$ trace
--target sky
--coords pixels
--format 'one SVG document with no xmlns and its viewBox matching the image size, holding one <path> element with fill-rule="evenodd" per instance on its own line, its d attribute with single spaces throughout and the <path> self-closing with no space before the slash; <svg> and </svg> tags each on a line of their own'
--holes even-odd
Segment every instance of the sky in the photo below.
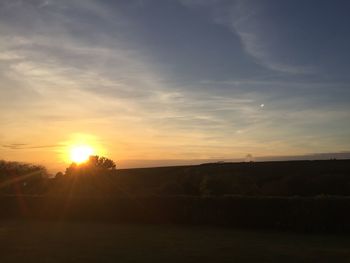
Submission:
<svg viewBox="0 0 350 263">
<path fill-rule="evenodd" d="M 72 145 L 87 144 L 93 147 L 97 154 L 111 158 L 121 167 L 174 164 L 202 160 L 221 160 L 245 158 L 248 154 L 258 158 L 264 156 L 296 156 L 300 155 L 350 152 L 350 2 L 346 0 L 325 1 L 321 0 L 230 0 L 123 0 L 0 0 L 0 159 L 21 161 L 44 164 L 50 169 L 63 169 L 69 163 L 68 152 Z"/>
</svg>

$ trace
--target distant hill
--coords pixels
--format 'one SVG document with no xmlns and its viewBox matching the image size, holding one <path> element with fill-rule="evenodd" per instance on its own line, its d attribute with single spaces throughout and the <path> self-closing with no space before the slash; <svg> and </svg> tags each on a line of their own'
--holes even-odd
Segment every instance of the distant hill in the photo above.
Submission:
<svg viewBox="0 0 350 263">
<path fill-rule="evenodd" d="M 197 165 L 203 163 L 226 162 L 244 162 L 252 160 L 258 162 L 282 161 L 309 160 L 331 160 L 335 159 L 340 160 L 350 159 L 350 151 L 344 151 L 342 152 L 314 153 L 307 154 L 301 155 L 292 155 L 259 156 L 255 156 L 248 154 L 241 158 L 225 159 L 221 158 L 217 159 L 169 159 L 165 160 L 163 159 L 145 160 L 141 159 L 137 160 L 118 160 L 118 166 L 121 168 L 126 169 L 143 167 L 146 168 L 161 167 L 180 166 Z"/>
<path fill-rule="evenodd" d="M 166 194 L 173 195 L 177 194 L 192 195 L 235 195 L 290 196 L 298 195 L 303 196 L 326 195 L 340 195 L 345 196 L 350 195 L 350 160 L 319 160 L 317 161 L 284 161 L 262 162 L 221 163 L 207 163 L 199 165 L 150 168 L 128 169 L 124 169 L 118 170 L 118 176 L 117 181 L 131 193 L 136 194 L 140 193 L 145 194 Z"/>
</svg>

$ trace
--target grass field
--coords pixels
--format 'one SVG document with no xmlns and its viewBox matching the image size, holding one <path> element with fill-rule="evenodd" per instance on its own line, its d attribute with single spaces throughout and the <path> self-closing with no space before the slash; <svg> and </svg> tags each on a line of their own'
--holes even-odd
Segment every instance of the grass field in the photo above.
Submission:
<svg viewBox="0 0 350 263">
<path fill-rule="evenodd" d="M 316 235 L 303 235 L 299 234 L 249 231 L 199 226 L 147 225 L 79 223 L 4 221 L 0 221 L 0 262 L 125 262 L 277 262 L 350 262 L 350 238 L 346 236 Z"/>
</svg>

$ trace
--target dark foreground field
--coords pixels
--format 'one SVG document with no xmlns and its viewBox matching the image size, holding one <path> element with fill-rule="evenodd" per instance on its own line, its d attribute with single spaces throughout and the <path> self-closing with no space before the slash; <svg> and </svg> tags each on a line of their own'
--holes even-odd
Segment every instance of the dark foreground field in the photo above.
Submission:
<svg viewBox="0 0 350 263">
<path fill-rule="evenodd" d="M 116 224 L 79 223 L 11 221 L 0 221 L 0 263 L 13 262 L 213 262 L 314 262 L 350 262 L 350 238 L 345 236 L 325 235 L 306 235 L 286 233 L 250 231 L 200 226 L 146 225 Z"/>
</svg>

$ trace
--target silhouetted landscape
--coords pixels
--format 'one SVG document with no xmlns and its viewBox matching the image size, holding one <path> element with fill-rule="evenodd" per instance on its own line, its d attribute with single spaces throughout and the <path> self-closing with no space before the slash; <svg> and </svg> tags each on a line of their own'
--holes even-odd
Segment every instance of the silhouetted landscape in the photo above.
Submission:
<svg viewBox="0 0 350 263">
<path fill-rule="evenodd" d="M 263 263 L 350 262 L 350 15 L 350 0 L 46 0 L 0 0 L 0 263 L 29 262 L 108 262 L 195 263 L 248 262 Z"/>
<path fill-rule="evenodd" d="M 104 157 L 93 156 L 87 163 L 79 165 L 73 164 L 67 168 L 65 173 L 59 173 L 53 178 L 46 177 L 44 167 L 1 161 L 1 217 L 8 218 L 58 219 L 93 221 L 167 223 L 223 225 L 237 227 L 290 230 L 302 232 L 346 232 L 350 230 L 350 160 L 271 162 L 215 163 L 187 166 L 117 170 L 113 161 Z"/>
<path fill-rule="evenodd" d="M 79 165 L 73 164 L 67 168 L 65 173 L 57 173 L 54 178 L 48 178 L 45 167 L 13 162 L 0 161 L 1 188 L 0 205 L 1 230 L 0 241 L 4 245 L 4 238 L 10 233 L 16 233 L 16 239 L 3 246 L 9 249 L 13 241 L 24 246 L 33 245 L 29 238 L 35 237 L 35 247 L 46 247 L 49 239 L 49 246 L 43 253 L 47 257 L 66 237 L 76 250 L 78 246 L 89 246 L 91 251 L 79 256 L 81 260 L 93 261 L 99 259 L 107 260 L 115 257 L 130 258 L 131 246 L 142 246 L 131 258 L 139 262 L 150 259 L 163 260 L 172 254 L 170 262 L 177 262 L 181 257 L 179 253 L 187 253 L 198 261 L 209 262 L 216 258 L 221 261 L 233 259 L 231 252 L 218 252 L 223 247 L 239 246 L 241 250 L 234 252 L 234 257 L 259 262 L 263 250 L 273 249 L 273 255 L 264 255 L 263 260 L 276 262 L 286 257 L 295 260 L 306 256 L 310 261 L 335 259 L 339 262 L 346 262 L 350 255 L 348 249 L 350 242 L 347 237 L 350 230 L 350 160 L 224 163 L 210 163 L 198 165 L 118 170 L 112 160 L 92 155 L 87 163 Z M 111 244 L 87 245 L 95 240 L 110 239 Z M 164 254 L 150 255 L 145 252 L 146 248 L 152 250 L 158 247 Z M 103 252 L 106 245 L 112 250 L 100 258 L 96 255 Z M 4 258 L 21 260 L 21 256 L 7 254 Z M 35 258 L 41 250 L 35 250 L 29 253 L 30 258 Z M 303 249 L 295 251 L 296 246 L 306 246 L 314 252 Z M 67 255 L 57 255 L 58 261 L 67 259 Z M 245 245 L 257 252 L 251 256 Z M 72 248 L 58 248 L 69 254 Z M 206 249 L 192 250 L 199 244 Z M 268 247 L 260 245 L 270 239 Z M 83 238 L 86 230 L 88 234 L 87 239 Z M 114 245 L 120 249 L 113 250 Z M 152 241 L 147 241 L 152 235 Z M 284 244 L 282 250 L 280 242 Z"/>
</svg>

